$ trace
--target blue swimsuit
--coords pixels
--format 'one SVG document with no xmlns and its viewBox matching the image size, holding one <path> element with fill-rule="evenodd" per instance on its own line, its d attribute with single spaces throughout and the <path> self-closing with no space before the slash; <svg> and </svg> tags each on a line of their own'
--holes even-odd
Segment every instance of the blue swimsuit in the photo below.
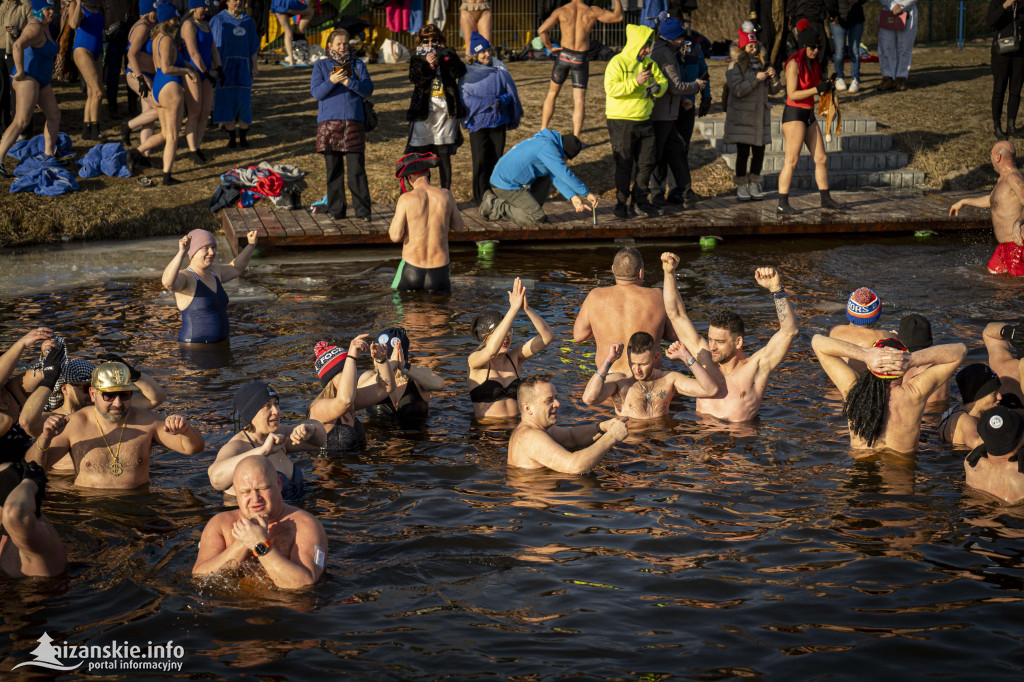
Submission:
<svg viewBox="0 0 1024 682">
<path fill-rule="evenodd" d="M 141 51 L 146 54 L 150 55 L 151 59 L 153 52 L 152 39 L 148 39 Z M 142 25 L 148 33 L 149 29 L 141 19 L 140 21 L 135 24 L 130 31 L 129 36 L 129 45 L 132 41 L 131 35 L 132 36 L 137 28 Z M 143 72 L 143 75 L 149 77 L 150 80 L 154 79 L 155 73 L 147 72 Z M 125 69 L 126 73 L 131 73 L 131 67 L 126 67 Z"/>
<path fill-rule="evenodd" d="M 219 278 L 214 274 L 217 284 L 216 292 L 212 291 L 191 268 L 186 268 L 197 279 L 193 299 L 185 309 L 181 311 L 182 325 L 177 341 L 184 343 L 219 343 L 228 339 L 230 334 L 229 322 L 227 314 L 228 296 L 220 282 Z"/>
<path fill-rule="evenodd" d="M 91 52 L 94 60 L 99 58 L 102 54 L 103 36 L 105 21 L 103 14 L 99 11 L 93 12 L 83 6 L 83 18 L 76 30 L 73 49 L 84 48 Z"/>
<path fill-rule="evenodd" d="M 59 45 L 49 37 L 48 28 L 44 26 L 46 41 L 44 45 L 38 48 L 30 47 L 24 47 L 24 67 L 26 75 L 38 81 L 41 88 L 49 85 L 52 79 L 55 58 L 59 51 Z M 18 73 L 16 68 L 11 73 L 12 77 Z"/>
<path fill-rule="evenodd" d="M 196 25 L 196 32 L 197 48 L 206 71 L 209 71 L 212 65 L 212 57 L 213 39 L 212 32 L 208 30 L 204 31 Z M 200 81 L 204 81 L 208 78 L 208 74 L 201 69 L 189 55 L 189 62 L 196 70 L 200 72 Z"/>
<path fill-rule="evenodd" d="M 159 94 L 166 84 L 173 82 L 183 85 L 183 79 L 181 76 L 169 75 L 163 73 L 158 64 L 157 47 L 158 44 L 153 46 L 154 54 L 154 60 L 157 65 L 155 76 L 153 78 L 153 92 L 155 100 L 159 103 Z M 189 64 L 185 60 L 180 51 L 176 51 L 176 59 L 173 66 L 178 67 L 183 67 Z M 158 39 L 166 37 L 170 40 L 170 36 L 160 35 Z"/>
</svg>

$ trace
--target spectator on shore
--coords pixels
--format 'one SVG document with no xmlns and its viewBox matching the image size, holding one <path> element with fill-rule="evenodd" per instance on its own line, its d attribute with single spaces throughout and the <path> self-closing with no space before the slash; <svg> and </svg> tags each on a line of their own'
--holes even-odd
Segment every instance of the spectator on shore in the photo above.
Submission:
<svg viewBox="0 0 1024 682">
<path fill-rule="evenodd" d="M 434 24 L 425 24 L 417 34 L 417 49 L 410 59 L 409 78 L 414 87 L 406 119 L 410 122 L 410 133 L 406 152 L 432 153 L 440 159 L 440 188 L 451 189 L 451 158 L 460 142 L 459 120 L 466 116 L 466 110 L 459 92 L 458 81 L 466 74 L 466 67 L 455 50 L 446 46 L 442 32 Z"/>
<path fill-rule="evenodd" d="M 986 16 L 987 24 L 995 30 L 991 50 L 991 69 L 993 76 L 993 89 L 991 107 L 995 137 L 999 140 L 1006 140 L 1010 137 L 1019 137 L 1019 132 L 1016 127 L 1016 118 L 1020 107 L 1021 91 L 1024 86 L 1024 48 L 1004 53 L 1000 51 L 998 42 L 1000 38 L 1024 37 L 1024 9 L 1019 0 L 991 0 Z M 1001 123 L 1003 110 L 1004 98 L 1006 102 L 1007 123 L 1004 131 Z"/>
<path fill-rule="evenodd" d="M 270 7 L 271 13 L 278 19 L 283 35 L 283 45 L 285 58 L 284 65 L 289 66 L 295 66 L 293 47 L 295 40 L 306 41 L 305 32 L 314 14 L 314 8 L 309 6 L 302 0 L 273 0 Z M 293 32 L 293 26 L 290 16 L 298 16 L 297 32 Z"/>
<path fill-rule="evenodd" d="M 373 93 L 374 86 L 363 62 L 351 55 L 348 32 L 344 29 L 334 29 L 327 40 L 328 58 L 317 61 L 314 65 L 311 78 L 311 94 L 318 102 L 316 151 L 325 157 L 328 213 L 334 220 L 346 217 L 345 173 L 347 160 L 348 185 L 352 195 L 356 217 L 367 222 L 372 220 L 370 195 L 365 167 L 366 134 L 364 124 L 364 99 Z"/>
<path fill-rule="evenodd" d="M 141 112 L 129 121 L 120 123 L 121 142 L 127 148 L 131 148 L 131 134 L 133 130 L 140 130 L 140 143 L 143 147 L 155 133 L 154 124 L 159 118 L 156 102 L 153 96 L 152 87 L 156 69 L 153 56 L 151 32 L 157 20 L 155 0 L 138 0 L 139 18 L 128 32 L 127 65 L 125 72 L 126 85 L 141 101 Z M 148 152 L 138 159 L 148 165 Z"/>
<path fill-rule="evenodd" d="M 894 90 L 903 91 L 907 90 L 907 81 L 911 64 L 912 53 L 918 27 L 918 12 L 916 4 L 917 0 L 881 0 L 883 17 L 894 28 L 885 28 L 880 25 L 878 32 L 878 54 L 882 80 L 878 89 L 882 91 Z"/>
<path fill-rule="evenodd" d="M 686 95 L 696 94 L 707 82 L 699 79 L 691 82 L 684 82 L 682 74 L 682 66 L 679 60 L 679 51 L 686 40 L 683 25 L 676 18 L 667 18 L 660 22 L 658 29 L 659 33 L 652 48 L 651 57 L 661 70 L 668 84 L 668 92 L 655 101 L 650 118 L 654 129 L 656 160 L 654 173 L 659 168 L 663 176 L 666 168 L 672 169 L 673 177 L 684 177 L 687 173 L 686 146 L 677 127 L 681 103 Z M 656 207 L 667 203 L 664 186 L 654 185 L 652 202 Z M 676 203 L 682 203 L 682 197 L 677 197 Z"/>
<path fill-rule="evenodd" d="M 473 173 L 472 186 L 473 202 L 479 205 L 490 184 L 491 173 L 504 152 L 507 131 L 518 127 L 523 111 L 514 81 L 507 70 L 496 65 L 490 43 L 478 33 L 474 33 L 471 39 L 470 56 L 466 74 L 460 81 L 462 98 L 466 108 L 466 114 L 462 121 L 469 134 Z"/>
<path fill-rule="evenodd" d="M 103 42 L 105 23 L 104 8 L 99 0 L 72 0 L 68 18 L 68 26 L 75 30 L 73 49 L 73 59 L 86 90 L 86 99 L 84 104 L 82 141 L 106 142 L 99 132 L 99 113 L 103 92 L 101 75 L 102 67 Z"/>
<path fill-rule="evenodd" d="M 863 8 L 864 0 L 826 0 L 830 21 L 830 26 L 833 42 L 833 61 L 834 71 L 837 76 L 835 83 L 836 90 L 843 91 L 848 89 L 850 93 L 857 93 L 860 88 L 860 45 L 865 19 Z M 848 87 L 845 81 L 845 59 L 848 55 L 851 63 L 850 75 L 852 79 Z"/>
<path fill-rule="evenodd" d="M 37 103 L 46 118 L 44 132 L 44 153 L 50 157 L 55 154 L 59 131 L 60 113 L 51 83 L 55 59 L 59 46 L 50 36 L 50 26 L 55 13 L 53 0 L 32 0 L 31 18 L 13 45 L 13 59 L 15 67 L 12 71 L 13 86 L 16 98 L 14 118 L 0 139 L 0 176 L 13 177 L 3 163 L 7 153 L 30 122 Z"/>
<path fill-rule="evenodd" d="M 252 87 L 254 79 L 259 75 L 257 60 L 260 47 L 260 37 L 253 18 L 242 12 L 242 0 L 227 0 L 225 8 L 211 19 L 209 23 L 216 47 L 221 60 L 221 77 L 214 92 L 213 121 L 214 125 L 223 125 L 229 136 L 228 148 L 234 148 L 238 145 L 248 148 L 247 134 L 252 122 Z"/>
<path fill-rule="evenodd" d="M 559 133 L 550 129 L 543 129 L 529 138 L 517 144 L 499 159 L 490 178 L 490 189 L 485 191 L 479 209 L 480 216 L 487 220 L 509 220 L 522 225 L 531 225 L 547 221 L 542 207 L 553 187 L 572 203 L 576 212 L 582 212 L 588 208 L 596 209 L 599 200 L 569 169 L 566 162 L 577 156 L 582 149 L 582 143 L 575 135 Z"/>
<path fill-rule="evenodd" d="M 725 73 L 729 95 L 724 135 L 724 144 L 735 144 L 737 148 L 735 171 L 735 180 L 738 201 L 761 200 L 764 196 L 761 191 L 761 174 L 766 146 L 771 143 L 771 105 L 767 97 L 777 94 L 783 87 L 775 71 L 767 62 L 767 55 L 761 48 L 751 22 L 744 22 L 738 33 L 738 42 L 729 49 L 733 61 Z"/>
<path fill-rule="evenodd" d="M 787 97 L 781 125 L 785 141 L 785 162 L 778 181 L 779 193 L 778 213 L 786 215 L 800 213 L 789 204 L 789 190 L 802 147 L 806 145 L 814 160 L 816 185 L 819 189 L 821 208 L 840 210 L 846 205 L 831 198 L 828 186 L 827 159 L 822 134 L 815 114 L 815 95 L 830 92 L 834 85 L 832 81 L 824 78 L 822 65 L 817 58 L 823 43 L 821 34 L 804 19 L 797 24 L 799 50 L 786 61 L 785 72 Z"/>
<path fill-rule="evenodd" d="M 668 84 L 660 68 L 650 57 L 653 29 L 647 26 L 626 24 L 626 46 L 608 62 L 604 80 L 606 95 L 606 118 L 613 155 L 616 193 L 615 215 L 622 220 L 635 215 L 645 217 L 661 215 L 661 210 L 649 202 L 648 193 L 650 177 L 656 161 L 654 128 L 650 121 L 655 99 L 666 95 Z"/>
<path fill-rule="evenodd" d="M 180 30 L 182 45 L 187 54 L 189 62 L 198 74 L 198 79 L 186 79 L 184 95 L 188 120 L 186 128 L 186 140 L 193 159 L 198 165 L 207 163 L 207 157 L 200 148 L 203 140 L 213 107 L 214 91 L 214 80 L 222 75 L 221 62 L 211 29 L 207 22 L 209 11 L 206 0 L 189 0 L 188 6 L 189 10 Z"/>
<path fill-rule="evenodd" d="M 476 34 L 489 44 L 492 37 L 492 2 L 488 0 L 477 2 L 470 0 L 463 0 L 460 6 L 460 25 L 461 33 L 465 41 L 465 54 L 467 58 L 473 56 L 473 35 Z"/>
<path fill-rule="evenodd" d="M 14 117 L 14 92 L 10 75 L 14 68 L 13 53 L 13 45 L 30 19 L 32 8 L 30 0 L 0 0 L 0 129 L 5 129 L 12 124 Z"/>
</svg>

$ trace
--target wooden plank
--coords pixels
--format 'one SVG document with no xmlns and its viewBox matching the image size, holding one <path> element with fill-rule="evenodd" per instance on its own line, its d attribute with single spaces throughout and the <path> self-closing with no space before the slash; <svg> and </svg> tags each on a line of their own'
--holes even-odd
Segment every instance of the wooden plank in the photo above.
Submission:
<svg viewBox="0 0 1024 682">
<path fill-rule="evenodd" d="M 272 210 L 266 206 L 265 202 L 259 200 L 254 207 L 256 214 L 262 223 L 268 234 L 268 241 L 285 240 L 288 236 Z"/>
<path fill-rule="evenodd" d="M 308 234 L 303 227 L 297 220 L 293 214 L 293 211 L 285 209 L 275 209 L 274 214 L 285 230 L 290 235 L 302 236 Z M 321 230 L 316 230 L 311 234 L 318 235 L 322 234 Z"/>
<path fill-rule="evenodd" d="M 308 210 L 303 210 L 299 211 L 294 211 L 293 215 L 296 220 L 303 228 L 306 234 L 319 234 L 336 235 L 341 232 L 331 223 L 326 226 L 316 221 L 313 214 L 310 214 Z"/>
</svg>

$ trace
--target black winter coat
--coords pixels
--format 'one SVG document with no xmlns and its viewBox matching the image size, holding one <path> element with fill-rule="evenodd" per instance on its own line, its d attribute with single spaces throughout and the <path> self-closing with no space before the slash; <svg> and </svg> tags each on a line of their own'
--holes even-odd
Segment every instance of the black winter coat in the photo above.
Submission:
<svg viewBox="0 0 1024 682">
<path fill-rule="evenodd" d="M 865 17 L 863 7 L 864 0 L 826 0 L 826 6 L 829 16 L 837 18 L 842 26 L 847 27 L 865 22 Z"/>
<path fill-rule="evenodd" d="M 437 52 L 440 75 L 448 110 L 448 115 L 454 118 L 461 119 L 467 114 L 466 108 L 461 98 L 458 80 L 465 75 L 467 68 L 453 48 L 443 47 Z M 407 112 L 407 121 L 411 122 L 427 120 L 429 114 L 432 85 L 437 72 L 429 65 L 425 56 L 413 54 L 410 61 L 409 78 L 414 86 L 410 106 Z"/>
</svg>

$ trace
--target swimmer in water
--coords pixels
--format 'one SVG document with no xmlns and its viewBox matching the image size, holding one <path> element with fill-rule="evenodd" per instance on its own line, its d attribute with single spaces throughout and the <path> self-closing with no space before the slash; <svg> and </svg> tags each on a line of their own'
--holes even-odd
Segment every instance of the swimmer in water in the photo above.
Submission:
<svg viewBox="0 0 1024 682">
<path fill-rule="evenodd" d="M 832 327 L 828 336 L 866 348 L 873 347 L 876 342 L 896 335 L 890 332 L 875 328 L 882 312 L 880 299 L 874 291 L 867 287 L 860 287 L 851 293 L 847 303 L 846 316 L 849 323 Z M 859 372 L 865 368 L 856 362 L 852 367 Z"/>
<path fill-rule="evenodd" d="M 178 253 L 164 269 L 161 280 L 163 287 L 173 294 L 182 318 L 182 327 L 177 339 L 181 343 L 211 344 L 226 341 L 231 334 L 227 312 L 228 298 L 222 284 L 238 278 L 247 266 L 257 243 L 257 230 L 247 232 L 247 246 L 227 265 L 214 264 L 217 248 L 215 235 L 206 230 L 196 228 L 180 239 Z M 180 267 L 187 253 L 189 265 L 183 273 Z"/>
<path fill-rule="evenodd" d="M 964 460 L 965 478 L 968 486 L 994 496 L 1009 504 L 1016 504 L 1024 499 L 1024 460 L 1019 453 L 1024 442 L 1024 419 L 1016 412 L 1004 406 L 994 406 L 980 415 L 978 431 L 982 444 L 972 450 Z"/>
<path fill-rule="evenodd" d="M 66 570 L 67 562 L 65 550 L 54 526 L 41 512 L 41 505 L 45 497 L 47 481 L 45 473 L 36 463 L 7 462 L 0 464 L 0 571 L 9 578 L 32 577 L 48 577 L 62 574 Z"/>
<path fill-rule="evenodd" d="M 377 342 L 386 348 L 391 348 L 390 364 L 394 373 L 395 389 L 378 403 L 367 407 L 367 414 L 378 419 L 389 419 L 403 426 L 416 426 L 428 415 L 430 394 L 444 389 L 444 380 L 428 367 L 411 364 L 409 351 L 410 343 L 405 328 L 391 327 L 380 332 L 376 337 Z M 363 373 L 358 382 L 359 389 L 369 387 L 377 383 L 376 371 L 368 371 Z"/>
<path fill-rule="evenodd" d="M 980 363 L 973 363 L 960 370 L 956 376 L 956 381 L 963 403 L 943 413 L 939 428 L 939 433 L 941 440 L 954 446 L 974 448 L 982 444 L 982 439 L 978 432 L 979 419 L 982 413 L 999 404 L 1002 397 L 999 391 L 1001 382 L 998 375 L 987 365 Z"/>
<path fill-rule="evenodd" d="M 542 374 L 529 377 L 520 384 L 518 398 L 522 422 L 515 428 L 509 442 L 507 466 L 529 469 L 548 468 L 562 473 L 581 474 L 588 472 L 607 454 L 616 443 L 625 439 L 628 434 L 625 418 L 615 418 L 582 426 L 568 427 L 557 426 L 559 404 L 556 389 L 549 375 Z"/>
<path fill-rule="evenodd" d="M 21 462 L 32 443 L 32 437 L 19 424 L 20 413 L 30 394 L 34 392 L 47 375 L 57 377 L 66 355 L 62 344 L 58 344 L 51 329 L 39 326 L 25 334 L 0 356 L 0 462 Z M 41 344 L 40 353 L 43 357 L 42 364 L 43 372 L 29 371 L 11 377 L 25 351 L 37 344 Z"/>
<path fill-rule="evenodd" d="M 469 373 L 468 377 L 469 393 L 476 419 L 508 419 L 520 414 L 517 399 L 523 363 L 546 348 L 554 338 L 554 334 L 544 319 L 528 304 L 526 292 L 520 278 L 516 278 L 509 294 L 509 310 L 503 317 L 495 311 L 486 311 L 475 318 L 472 324 L 472 334 L 481 344 L 468 358 Z M 513 321 L 520 311 L 525 311 L 538 334 L 524 343 L 513 347 L 511 343 L 511 332 Z"/>
<path fill-rule="evenodd" d="M 655 368 L 660 356 L 655 347 L 653 338 L 645 332 L 636 332 L 630 338 L 626 350 L 631 374 L 614 373 L 608 376 L 611 365 L 623 354 L 623 345 L 613 344 L 606 360 L 589 381 L 583 395 L 583 402 L 588 405 L 600 404 L 612 397 L 617 415 L 640 420 L 658 419 L 668 413 L 671 401 L 676 393 L 697 398 L 711 398 L 718 392 L 718 388 L 708 371 L 678 342 L 673 343 L 666 352 L 666 357 L 680 361 L 693 371 L 694 378 L 690 378 L 679 372 L 670 372 Z"/>
<path fill-rule="evenodd" d="M 192 570 L 192 576 L 205 576 L 218 573 L 227 568 L 236 568 L 247 562 L 258 562 L 275 586 L 285 589 L 300 589 L 313 585 L 324 572 L 328 547 L 328 538 L 321 522 L 305 511 L 284 503 L 281 492 L 281 483 L 272 463 L 264 456 L 250 455 L 236 465 L 232 482 L 239 508 L 219 513 L 210 520 L 203 531 L 195 564 Z"/>
</svg>

